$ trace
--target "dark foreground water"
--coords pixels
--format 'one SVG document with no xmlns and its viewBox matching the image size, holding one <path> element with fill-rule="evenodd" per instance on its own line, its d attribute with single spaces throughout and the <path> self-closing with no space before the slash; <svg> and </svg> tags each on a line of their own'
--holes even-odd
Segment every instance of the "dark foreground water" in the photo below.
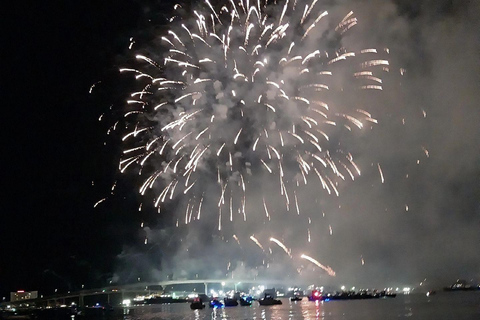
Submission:
<svg viewBox="0 0 480 320">
<path fill-rule="evenodd" d="M 265 320 L 273 319 L 278 320 L 292 320 L 299 319 L 312 320 L 320 319 L 324 320 L 351 319 L 399 319 L 446 320 L 465 319 L 480 320 L 480 292 L 459 292 L 445 293 L 444 292 L 428 297 L 419 294 L 405 295 L 399 295 L 395 298 L 364 300 L 334 301 L 319 303 L 311 302 L 306 300 L 298 302 L 291 302 L 287 299 L 282 299 L 283 304 L 274 306 L 259 306 L 256 301 L 251 307 L 232 307 L 216 309 L 190 310 L 189 304 L 178 304 L 158 305 L 141 307 L 131 310 L 130 313 L 118 318 L 126 320 L 184 320 L 190 319 L 195 320 L 213 319 L 220 320 L 235 319 L 248 320 L 252 319 Z"/>
</svg>

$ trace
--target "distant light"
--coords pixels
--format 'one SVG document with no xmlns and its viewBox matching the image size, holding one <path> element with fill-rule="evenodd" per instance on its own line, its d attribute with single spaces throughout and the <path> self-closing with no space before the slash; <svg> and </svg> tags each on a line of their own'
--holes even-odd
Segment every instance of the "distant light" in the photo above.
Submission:
<svg viewBox="0 0 480 320">
<path fill-rule="evenodd" d="M 130 306 L 131 302 L 131 301 L 130 299 L 126 299 L 122 301 L 122 305 L 127 306 L 127 307 Z"/>
<path fill-rule="evenodd" d="M 345 286 L 341 286 L 341 290 L 345 290 Z"/>
<path fill-rule="evenodd" d="M 24 293 L 26 291 L 22 290 L 18 290 L 17 293 Z"/>
</svg>

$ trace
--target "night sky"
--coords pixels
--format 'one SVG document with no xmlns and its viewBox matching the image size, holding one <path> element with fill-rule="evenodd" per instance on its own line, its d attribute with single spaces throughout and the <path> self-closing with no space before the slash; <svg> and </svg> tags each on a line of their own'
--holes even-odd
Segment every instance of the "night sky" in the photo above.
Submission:
<svg viewBox="0 0 480 320">
<path fill-rule="evenodd" d="M 97 119 L 106 109 L 103 101 L 93 101 L 88 93 L 92 84 L 115 73 L 117 58 L 128 45 L 130 31 L 138 27 L 142 11 L 140 4 L 133 1 L 67 1 L 49 2 L 20 2 L 3 13 L 5 44 L 1 52 L 5 53 L 2 92 L 5 112 L 3 129 L 6 143 L 3 181 L 5 193 L 2 208 L 1 236 L 2 254 L 0 261 L 0 289 L 3 295 L 11 290 L 45 288 L 45 292 L 55 286 L 79 285 L 79 281 L 94 281 L 112 270 L 113 257 L 120 252 L 123 239 L 131 237 L 132 229 L 118 225 L 121 220 L 118 216 L 93 210 L 93 205 L 101 195 L 92 186 L 92 181 L 103 174 L 108 184 L 115 167 L 113 157 L 115 150 L 104 152 L 103 143 L 104 128 L 99 126 Z"/>
<path fill-rule="evenodd" d="M 152 229 L 161 227 L 162 222 L 149 212 L 139 213 L 137 189 L 129 176 L 117 183 L 118 196 L 95 209 L 93 205 L 108 194 L 113 182 L 118 179 L 117 168 L 120 146 L 109 142 L 104 147 L 106 125 L 97 120 L 109 107 L 125 98 L 124 88 L 130 84 L 118 76 L 118 67 L 129 62 L 129 38 L 134 37 L 137 43 L 147 42 L 153 37 L 152 32 L 162 30 L 172 3 L 147 4 L 142 1 L 88 1 L 24 2 L 13 4 L 2 14 L 2 78 L 3 196 L 0 221 L 0 297 L 7 296 L 8 292 L 23 289 L 52 293 L 54 289 L 75 290 L 83 284 L 89 287 L 103 286 L 118 272 L 126 283 L 137 277 L 119 271 L 126 262 L 120 258 L 133 253 L 146 235 L 139 227 L 141 221 L 148 220 Z M 366 229 L 359 232 L 364 244 L 372 246 L 366 250 L 381 267 L 382 257 L 401 268 L 411 266 L 398 257 L 411 257 L 415 269 L 428 269 L 433 261 L 445 261 L 451 252 L 459 260 L 448 265 L 452 272 L 438 271 L 442 280 L 456 280 L 456 275 L 480 279 L 480 260 L 477 248 L 480 244 L 480 134 L 478 35 L 480 7 L 472 1 L 419 1 L 394 1 L 386 5 L 385 14 L 378 14 L 382 22 L 393 21 L 383 34 L 378 32 L 378 41 L 387 39 L 392 50 L 397 49 L 399 60 L 412 73 L 402 92 L 408 97 L 397 104 L 415 104 L 428 111 L 428 121 L 413 127 L 414 134 L 405 133 L 403 142 L 396 142 L 396 149 L 383 154 L 384 170 L 392 177 L 402 175 L 410 160 L 422 154 L 421 145 L 427 144 L 432 163 L 407 185 L 391 184 L 367 194 L 376 199 L 380 197 L 391 205 L 404 206 L 399 193 L 418 211 L 416 216 L 403 217 L 382 215 L 383 203 L 370 206 L 367 201 L 362 201 L 356 188 L 346 192 L 346 208 L 359 203 L 359 215 L 343 229 L 348 235 L 352 224 L 357 222 Z M 378 234 L 386 234 L 395 227 L 404 228 L 413 240 L 400 237 L 396 243 L 371 243 Z M 415 254 L 400 253 L 413 245 L 420 248 Z M 349 1 L 327 1 L 330 6 L 343 6 Z M 99 81 L 95 94 L 89 94 L 90 87 Z M 405 279 L 418 279 L 416 273 Z M 373 223 L 362 225 L 367 219 Z"/>
</svg>

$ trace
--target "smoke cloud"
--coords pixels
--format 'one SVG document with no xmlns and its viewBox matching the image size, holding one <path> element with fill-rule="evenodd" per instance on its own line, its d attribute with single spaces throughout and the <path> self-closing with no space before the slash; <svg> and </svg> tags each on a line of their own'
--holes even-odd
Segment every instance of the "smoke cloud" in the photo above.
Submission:
<svg viewBox="0 0 480 320">
<path fill-rule="evenodd" d="M 359 129 L 347 121 L 339 121 L 336 127 L 328 129 L 329 140 L 322 144 L 334 157 L 350 152 L 362 174 L 350 179 L 348 170 L 355 172 L 355 167 L 347 163 L 344 181 L 324 170 L 321 175 L 334 178 L 329 193 L 313 172 L 305 185 L 296 155 L 281 154 L 290 203 L 287 212 L 285 196 L 280 195 L 278 175 L 271 175 L 259 159 L 275 158 L 274 150 L 265 148 L 265 141 L 280 149 L 280 137 L 272 135 L 276 130 L 287 132 L 292 124 L 300 127 L 301 117 L 306 115 L 295 98 L 300 87 L 313 83 L 314 76 L 299 80 L 298 68 L 267 68 L 266 80 L 281 83 L 290 99 L 281 103 L 283 114 L 270 117 L 268 112 L 259 112 L 248 118 L 234 112 L 241 104 L 240 100 L 255 101 L 260 94 L 266 103 L 278 99 L 279 92 L 273 85 L 239 85 L 236 81 L 224 79 L 223 51 L 197 46 L 195 52 L 185 50 L 186 54 L 216 54 L 194 57 L 198 60 L 208 58 L 213 61 L 204 73 L 192 73 L 201 80 L 213 75 L 219 78 L 194 84 L 195 78 L 188 79 L 188 85 L 196 90 L 193 95 L 182 99 L 165 111 L 161 107 L 153 119 L 157 124 L 152 132 L 159 136 L 168 132 L 162 129 L 191 112 L 192 99 L 204 104 L 209 116 L 199 116 L 184 125 L 186 130 L 169 130 L 167 138 L 185 145 L 189 155 L 205 150 L 196 170 L 199 179 L 185 197 L 182 192 L 193 182 L 195 177 L 175 192 L 183 195 L 166 204 L 155 217 L 160 223 L 144 227 L 143 232 L 149 243 L 141 247 L 124 247 L 115 276 L 120 282 L 138 279 L 163 280 L 170 278 L 294 279 L 301 283 L 378 287 L 425 283 L 431 287 L 447 285 L 458 278 L 480 280 L 480 258 L 477 251 L 480 243 L 480 132 L 478 40 L 480 6 L 477 2 L 423 1 L 421 5 L 414 1 L 318 1 L 315 12 L 328 11 L 328 18 L 311 31 L 305 42 L 297 43 L 306 26 L 284 36 L 292 38 L 280 44 L 296 42 L 304 56 L 318 49 L 326 53 L 345 48 L 350 52 L 376 47 L 379 59 L 389 59 L 388 71 L 382 77 L 382 90 L 357 90 L 363 84 L 352 75 L 362 63 L 361 58 L 333 67 L 334 74 L 327 81 L 332 90 L 321 97 L 343 114 L 362 109 L 379 123 L 362 120 L 364 127 Z M 151 174 L 168 166 L 162 183 L 152 189 L 157 198 L 174 178 L 172 156 L 164 158 L 161 165 L 144 168 Z M 334 31 L 337 25 L 352 10 L 359 22 L 343 34 Z M 284 141 L 284 150 L 299 151 L 303 157 L 314 148 L 300 147 L 297 139 L 290 137 Z M 272 136 L 263 142 L 263 156 L 254 153 L 251 148 L 266 126 Z M 300 257 L 304 252 L 336 271 L 336 277 L 330 277 L 326 272 Z M 199 147 L 192 153 L 199 133 L 208 127 L 212 148 Z M 276 50 L 265 50 L 264 58 L 277 62 L 288 48 L 276 46 Z M 218 206 L 225 177 L 235 186 L 226 192 L 220 215 Z M 179 79 L 178 68 L 162 67 L 166 79 Z M 283 11 L 283 5 L 269 6 L 266 11 L 278 19 Z M 299 1 L 295 13 L 288 11 L 285 20 L 294 19 L 303 9 L 305 2 Z M 161 64 L 169 54 L 155 53 L 152 47 L 149 57 Z M 271 236 L 281 240 L 291 251 L 292 257 L 270 240 Z M 238 61 L 239 74 L 245 62 L 240 52 L 232 54 Z M 234 30 L 232 39 L 244 37 L 244 30 Z M 226 153 L 215 157 L 222 144 L 227 142 Z M 193 30 L 196 24 L 194 15 L 186 24 Z M 242 193 L 242 178 L 248 184 L 247 192 Z M 320 66 L 310 63 L 311 70 L 321 71 Z M 155 92 L 149 106 L 162 95 Z M 145 204 L 145 210 L 156 212 L 152 205 Z M 345 124 L 349 124 L 351 131 L 339 130 Z M 212 125 L 212 116 L 220 121 L 218 126 Z M 184 31 L 181 40 L 191 41 Z M 250 239 L 253 234 L 262 247 Z M 201 218 L 196 219 L 201 202 Z M 333 184 L 338 189 L 339 197 L 335 195 Z M 238 145 L 231 143 L 239 135 Z M 326 64 L 333 56 L 321 60 Z M 242 211 L 244 198 L 246 219 Z M 153 141 L 150 135 L 144 142 Z"/>
</svg>

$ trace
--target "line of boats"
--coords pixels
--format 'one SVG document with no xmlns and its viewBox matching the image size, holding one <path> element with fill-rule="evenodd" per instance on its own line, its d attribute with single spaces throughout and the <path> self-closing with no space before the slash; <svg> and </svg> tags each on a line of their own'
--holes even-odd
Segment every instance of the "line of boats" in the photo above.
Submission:
<svg viewBox="0 0 480 320">
<path fill-rule="evenodd" d="M 355 292 L 351 291 L 346 291 L 331 293 L 323 293 L 314 289 L 311 294 L 307 296 L 309 301 L 324 301 L 347 300 L 374 299 L 383 298 L 395 298 L 397 294 L 393 292 L 381 291 L 368 292 L 366 291 Z M 280 305 L 283 302 L 269 294 L 265 294 L 263 298 L 257 300 L 250 296 L 246 296 L 237 298 L 225 298 L 222 300 L 215 298 L 207 302 L 210 308 L 218 308 L 238 306 L 251 306 L 255 300 L 262 306 Z M 189 305 L 191 309 L 204 309 L 206 306 L 201 298 L 195 298 L 193 302 Z M 303 297 L 299 295 L 290 296 L 290 301 L 294 302 L 303 300 Z"/>
<path fill-rule="evenodd" d="M 207 303 L 210 308 L 215 308 L 232 307 L 240 305 L 241 306 L 251 306 L 255 299 L 250 296 L 245 296 L 238 298 L 225 298 L 221 300 L 217 298 L 214 298 Z M 256 300 L 259 304 L 263 306 L 276 305 L 282 304 L 282 301 L 274 298 L 272 295 L 265 294 L 263 298 Z M 195 298 L 193 302 L 189 305 L 191 309 L 204 309 L 206 306 L 201 298 Z"/>
<path fill-rule="evenodd" d="M 347 300 L 357 300 L 368 299 L 391 298 L 395 298 L 397 294 L 393 292 L 385 291 L 375 291 L 371 292 L 367 291 L 361 291 L 357 292 L 353 291 L 346 291 L 330 293 L 323 293 L 317 290 L 313 290 L 311 295 L 308 296 L 309 301 L 324 301 Z"/>
</svg>

